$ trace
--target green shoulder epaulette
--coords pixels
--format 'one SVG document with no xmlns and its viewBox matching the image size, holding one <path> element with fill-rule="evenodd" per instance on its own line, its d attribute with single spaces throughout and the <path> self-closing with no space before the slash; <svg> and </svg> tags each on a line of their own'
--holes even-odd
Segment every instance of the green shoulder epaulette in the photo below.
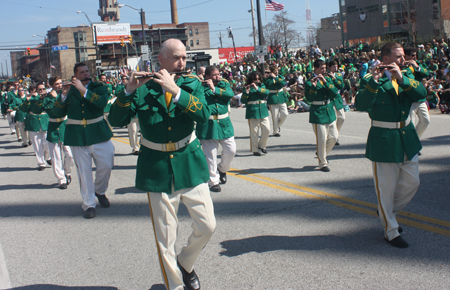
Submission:
<svg viewBox="0 0 450 290">
<path fill-rule="evenodd" d="M 223 78 L 219 81 L 225 81 L 223 82 L 229 83 L 229 81 Z"/>
</svg>

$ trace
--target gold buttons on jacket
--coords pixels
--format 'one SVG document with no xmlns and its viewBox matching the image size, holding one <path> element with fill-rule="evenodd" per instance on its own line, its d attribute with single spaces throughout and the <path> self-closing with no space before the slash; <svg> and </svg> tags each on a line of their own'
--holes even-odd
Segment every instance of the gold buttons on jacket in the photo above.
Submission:
<svg viewBox="0 0 450 290">
<path fill-rule="evenodd" d="M 404 134 L 406 134 L 404 130 L 403 133 Z"/>
<path fill-rule="evenodd" d="M 169 126 L 168 129 L 169 131 L 173 129 L 171 127 L 170 128 Z"/>
<path fill-rule="evenodd" d="M 168 156 L 172 159 L 174 156 L 172 155 Z"/>
<path fill-rule="evenodd" d="M 84 111 L 81 112 L 84 113 Z"/>
</svg>

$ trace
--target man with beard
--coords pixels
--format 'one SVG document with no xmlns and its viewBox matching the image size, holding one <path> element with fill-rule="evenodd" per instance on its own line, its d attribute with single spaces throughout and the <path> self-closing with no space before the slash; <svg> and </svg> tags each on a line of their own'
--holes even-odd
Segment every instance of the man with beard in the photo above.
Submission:
<svg viewBox="0 0 450 290">
<path fill-rule="evenodd" d="M 205 75 L 204 88 L 206 101 L 211 112 L 211 115 L 207 123 L 199 123 L 196 128 L 198 137 L 200 141 L 207 160 L 210 175 L 209 186 L 211 191 L 220 193 L 221 189 L 219 181 L 224 185 L 227 181 L 226 173 L 230 168 L 231 163 L 236 153 L 236 144 L 234 138 L 234 130 L 229 116 L 228 109 L 229 104 L 234 94 L 230 87 L 229 83 L 225 80 L 221 79 L 219 68 L 215 66 L 208 66 L 205 71 Z M 222 147 L 221 163 L 217 164 L 217 154 L 219 143 Z"/>
</svg>

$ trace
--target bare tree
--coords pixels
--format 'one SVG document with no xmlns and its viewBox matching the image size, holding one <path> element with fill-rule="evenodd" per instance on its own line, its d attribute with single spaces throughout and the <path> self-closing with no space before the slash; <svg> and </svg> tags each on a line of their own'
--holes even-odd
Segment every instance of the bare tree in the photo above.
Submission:
<svg viewBox="0 0 450 290">
<path fill-rule="evenodd" d="M 31 77 L 36 80 L 41 81 L 45 81 L 47 78 L 47 69 L 45 64 L 41 61 L 34 66 L 34 67 L 31 73 Z"/>
<path fill-rule="evenodd" d="M 265 25 L 263 29 L 264 37 L 266 44 L 269 45 L 272 51 L 279 51 L 280 48 L 283 48 L 286 53 L 291 44 L 298 45 L 302 40 L 304 43 L 304 37 L 291 26 L 296 23 L 292 20 L 286 17 L 286 12 L 281 12 L 281 13 L 274 15 L 271 22 Z M 253 36 L 252 32 L 249 36 Z"/>
</svg>

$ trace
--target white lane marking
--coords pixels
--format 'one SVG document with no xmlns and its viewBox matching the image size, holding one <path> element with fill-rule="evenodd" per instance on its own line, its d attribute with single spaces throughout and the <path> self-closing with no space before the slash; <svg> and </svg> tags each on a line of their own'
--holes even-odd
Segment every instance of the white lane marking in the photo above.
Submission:
<svg viewBox="0 0 450 290">
<path fill-rule="evenodd" d="M 9 276 L 9 272 L 8 272 L 5 259 L 1 245 L 1 242 L 0 245 L 0 289 L 8 289 L 12 288 L 11 285 Z"/>
</svg>

